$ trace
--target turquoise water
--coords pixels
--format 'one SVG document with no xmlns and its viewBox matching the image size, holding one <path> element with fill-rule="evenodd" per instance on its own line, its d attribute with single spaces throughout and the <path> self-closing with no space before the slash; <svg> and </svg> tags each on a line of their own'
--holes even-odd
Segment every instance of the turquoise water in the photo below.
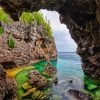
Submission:
<svg viewBox="0 0 100 100">
<path fill-rule="evenodd" d="M 61 53 L 59 54 L 58 55 L 58 59 L 57 64 L 58 76 L 60 73 L 60 78 L 62 75 L 63 78 L 72 77 L 70 76 L 74 77 L 72 76 L 79 77 L 81 78 L 83 76 L 82 72 L 83 74 L 83 72 L 81 68 L 81 63 L 80 58 L 77 54 L 73 53 L 63 53 L 65 54 Z"/>
<path fill-rule="evenodd" d="M 65 96 L 67 92 L 69 89 L 80 89 L 84 88 L 83 77 L 83 72 L 81 68 L 81 63 L 80 58 L 77 54 L 73 53 L 60 53 L 58 54 L 57 67 L 56 65 L 57 69 L 57 73 L 56 75 L 58 79 L 58 85 L 55 85 L 53 86 L 54 98 L 57 98 L 58 95 L 60 99 L 63 100 L 67 100 L 67 98 L 64 98 L 64 94 Z"/>
</svg>

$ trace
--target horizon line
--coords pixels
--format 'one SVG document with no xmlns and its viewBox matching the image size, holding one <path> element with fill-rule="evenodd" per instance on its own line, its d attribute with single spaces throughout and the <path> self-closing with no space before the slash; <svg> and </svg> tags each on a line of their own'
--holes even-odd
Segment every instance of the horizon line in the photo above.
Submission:
<svg viewBox="0 0 100 100">
<path fill-rule="evenodd" d="M 59 52 L 58 50 L 58 53 L 77 53 L 73 51 L 74 52 Z"/>
</svg>

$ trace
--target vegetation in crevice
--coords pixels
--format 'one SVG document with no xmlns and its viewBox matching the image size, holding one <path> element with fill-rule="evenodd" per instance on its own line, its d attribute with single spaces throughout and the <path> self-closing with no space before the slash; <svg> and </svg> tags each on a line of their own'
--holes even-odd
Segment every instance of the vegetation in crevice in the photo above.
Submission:
<svg viewBox="0 0 100 100">
<path fill-rule="evenodd" d="M 30 12 L 26 13 L 28 12 L 23 12 L 19 19 L 21 20 L 19 21 L 23 21 L 22 22 L 30 24 L 34 21 L 36 21 L 38 26 L 43 25 L 44 28 L 46 32 L 44 33 L 50 37 L 52 37 L 52 32 L 53 34 L 49 21 L 47 22 L 44 18 L 42 13 L 38 11 L 39 12 L 28 13 Z M 2 9 L 1 7 L 0 9 L 0 21 L 2 21 L 6 23 L 13 22 L 13 21 L 8 14 L 5 13 Z"/>
<path fill-rule="evenodd" d="M 34 12 L 33 14 L 34 18 L 36 21 L 38 25 L 43 25 L 45 29 L 47 34 L 51 37 L 52 37 L 52 30 L 49 22 L 45 22 L 47 21 L 45 20 L 42 13 L 40 12 Z"/>
<path fill-rule="evenodd" d="M 30 24 L 34 21 L 36 21 L 38 26 L 43 25 L 43 26 L 45 30 L 45 34 L 49 36 L 50 37 L 52 37 L 52 32 L 53 34 L 52 29 L 48 20 L 48 23 L 44 18 L 42 13 L 38 11 L 39 12 L 28 13 L 30 12 L 26 13 L 28 12 L 23 12 L 19 19 L 21 20 L 19 21 L 23 21 L 22 22 Z M 9 23 L 13 22 L 13 21 L 8 14 L 5 13 L 2 9 L 1 7 L 0 10 L 0 21 L 3 21 L 5 23 Z M 2 30 L 2 29 L 1 27 L 0 30 L 0 34 Z M 2 33 L 3 33 L 3 32 L 2 31 Z"/>
<path fill-rule="evenodd" d="M 0 21 L 2 21 L 6 23 L 12 22 L 12 20 L 7 13 L 5 13 L 2 9 L 1 7 L 0 9 Z"/>
<path fill-rule="evenodd" d="M 9 37 L 8 44 L 8 45 L 10 48 L 14 48 L 15 46 L 14 40 L 12 36 L 12 32 Z"/>
<path fill-rule="evenodd" d="M 43 26 L 45 30 L 45 34 L 46 34 L 50 37 L 52 37 L 52 33 L 53 33 L 51 28 L 50 23 L 45 20 L 42 13 L 41 12 L 37 12 L 29 13 L 23 12 L 20 18 L 20 19 L 22 22 L 31 24 L 33 21 L 36 21 L 38 26 L 43 25 Z"/>
<path fill-rule="evenodd" d="M 0 33 L 1 35 L 4 34 L 4 30 L 2 26 L 0 26 Z"/>
<path fill-rule="evenodd" d="M 34 20 L 34 17 L 32 13 L 29 13 L 23 12 L 20 18 L 20 22 L 21 21 L 25 23 L 31 24 Z"/>
</svg>

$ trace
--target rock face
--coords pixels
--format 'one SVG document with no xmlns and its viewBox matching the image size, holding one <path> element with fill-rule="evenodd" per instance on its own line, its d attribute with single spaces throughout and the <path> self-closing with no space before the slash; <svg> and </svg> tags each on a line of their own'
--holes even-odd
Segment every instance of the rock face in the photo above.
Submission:
<svg viewBox="0 0 100 100">
<path fill-rule="evenodd" d="M 0 64 L 0 100 L 15 100 L 16 96 L 16 84 L 15 80 L 7 77 L 5 72 L 4 71 L 2 66 Z"/>
<path fill-rule="evenodd" d="M 4 28 L 4 34 L 0 36 L 0 62 L 5 68 L 9 66 L 9 67 L 22 66 L 42 60 L 46 60 L 48 61 L 52 59 L 56 59 L 56 49 L 55 45 L 54 40 L 53 38 L 50 38 L 44 34 L 46 32 L 44 32 L 45 30 L 41 24 L 41 26 L 37 26 L 36 22 L 34 21 L 33 23 L 29 25 L 30 24 L 21 23 L 23 22 L 18 22 L 10 24 L 6 24 L 2 23 L 2 27 Z M 14 47 L 13 48 L 9 47 L 9 43 L 8 42 L 11 36 L 11 34 L 13 39 L 14 45 Z"/>
<path fill-rule="evenodd" d="M 76 98 L 78 99 L 76 100 L 93 100 L 91 96 L 90 95 L 77 90 L 73 90 L 71 88 L 68 92 L 68 93 Z"/>
<path fill-rule="evenodd" d="M 14 20 L 18 20 L 18 16 L 20 15 L 22 11 L 36 11 L 40 9 L 45 9 L 58 11 L 60 15 L 60 19 L 62 23 L 66 24 L 68 28 L 73 39 L 74 39 L 78 46 L 77 53 L 81 56 L 82 60 L 83 63 L 82 68 L 85 74 L 86 74 L 92 78 L 96 79 L 100 79 L 100 0 L 15 0 L 17 1 L 12 0 L 8 0 L 4 1 L 5 0 L 0 0 L 0 4 L 6 12 L 8 12 L 10 15 Z"/>
</svg>

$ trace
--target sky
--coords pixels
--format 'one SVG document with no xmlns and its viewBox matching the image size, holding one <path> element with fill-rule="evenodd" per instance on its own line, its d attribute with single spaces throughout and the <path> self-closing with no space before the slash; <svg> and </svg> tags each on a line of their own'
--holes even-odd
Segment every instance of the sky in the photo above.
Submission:
<svg viewBox="0 0 100 100">
<path fill-rule="evenodd" d="M 59 14 L 57 12 L 53 11 L 41 10 L 42 13 L 45 19 L 50 21 L 52 29 L 53 29 L 53 34 L 54 36 L 57 49 L 58 52 L 75 52 L 77 47 L 76 43 L 75 43 L 73 39 L 72 41 L 71 35 L 70 37 L 69 31 L 65 25 L 60 23 L 59 16 Z"/>
</svg>

